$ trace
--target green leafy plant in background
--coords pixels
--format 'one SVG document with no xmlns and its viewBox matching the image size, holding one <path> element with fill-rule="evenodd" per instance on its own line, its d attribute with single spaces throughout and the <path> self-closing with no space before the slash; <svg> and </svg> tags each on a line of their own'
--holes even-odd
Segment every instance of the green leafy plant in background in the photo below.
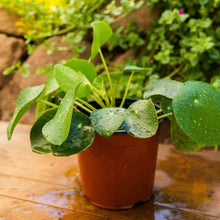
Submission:
<svg viewBox="0 0 220 220">
<path fill-rule="evenodd" d="M 153 68 L 151 75 L 144 76 L 140 76 L 134 84 L 134 88 L 140 86 L 143 88 L 146 86 L 146 82 L 167 76 L 180 81 L 195 80 L 204 81 L 212 84 L 215 88 L 220 89 L 220 77 L 219 73 L 220 63 L 220 47 L 219 43 L 220 35 L 220 30 L 219 26 L 220 22 L 220 1 L 216 0 L 203 0 L 193 1 L 189 0 L 183 1 L 179 0 L 171 1 L 150 0 L 146 2 L 149 9 L 155 8 L 159 9 L 158 18 L 152 19 L 152 29 L 148 31 L 144 30 L 136 29 L 136 34 L 133 38 L 137 42 L 141 42 L 141 46 L 134 44 L 129 48 L 129 35 L 124 31 L 117 30 L 115 38 L 110 41 L 111 49 L 119 47 L 128 49 L 132 48 L 134 52 L 134 57 L 138 57 L 138 59 L 134 59 L 128 58 L 125 64 L 131 64 L 141 66 L 147 66 Z M 136 28 L 132 26 L 132 31 Z"/>
<path fill-rule="evenodd" d="M 177 149 L 189 152 L 197 150 L 204 146 L 215 146 L 220 144 L 220 138 L 219 134 L 220 130 L 220 92 L 210 85 L 203 82 L 193 81 L 188 81 L 183 83 L 166 78 L 155 81 L 149 84 L 144 93 L 144 99 L 138 100 L 134 102 L 127 108 L 124 107 L 130 84 L 134 75 L 141 72 L 146 73 L 151 69 L 128 65 L 119 72 L 110 72 L 102 53 L 101 46 L 108 41 L 112 35 L 112 31 L 109 25 L 102 21 L 92 23 L 93 31 L 93 40 L 91 54 L 89 61 L 81 59 L 74 58 L 67 61 L 63 64 L 58 64 L 54 66 L 54 70 L 50 75 L 45 85 L 23 89 L 18 96 L 14 114 L 8 126 L 7 135 L 9 140 L 16 125 L 24 113 L 33 103 L 37 102 L 37 115 L 36 120 L 31 130 L 30 137 L 33 151 L 39 153 L 52 153 L 57 156 L 66 156 L 78 153 L 86 149 L 92 144 L 96 132 L 105 137 L 109 137 L 119 129 L 123 129 L 129 134 L 137 138 L 147 138 L 155 135 L 158 129 L 158 120 L 167 117 L 171 118 L 172 130 L 172 140 Z M 130 76 L 124 93 L 121 97 L 119 105 L 116 105 L 118 82 L 117 78 L 127 74 Z M 91 62 L 98 53 L 101 58 L 106 72 L 97 76 L 95 68 Z M 156 110 L 152 100 L 161 104 L 162 109 Z M 97 108 L 89 101 L 94 100 L 100 108 Z"/>
<path fill-rule="evenodd" d="M 152 64 L 155 68 L 155 72 L 160 71 L 162 75 L 170 74 L 170 76 L 175 76 L 182 79 L 182 80 L 195 79 L 209 82 L 218 89 L 220 89 L 219 84 L 220 79 L 218 70 L 220 66 L 219 59 L 220 61 L 219 33 L 220 15 L 219 11 L 220 7 L 220 2 L 215 0 L 207 1 L 202 0 L 194 1 L 164 1 L 161 5 L 159 1 L 151 0 L 147 3 L 151 7 L 156 7 L 161 9 L 162 11 L 160 18 L 155 22 L 153 31 L 149 33 L 149 43 L 147 48 L 149 52 L 152 51 L 151 56 L 148 62 Z"/>
<path fill-rule="evenodd" d="M 72 56 L 76 57 L 86 49 L 84 45 L 81 43 L 83 38 L 87 35 L 90 27 L 90 23 L 95 20 L 103 20 L 110 24 L 116 22 L 135 10 L 141 7 L 144 3 L 142 0 L 137 3 L 133 0 L 120 0 L 116 8 L 116 1 L 94 0 L 83 0 L 79 1 L 69 0 L 47 0 L 49 1 L 39 0 L 34 1 L 28 0 L 2 0 L 0 3 L 3 7 L 21 16 L 21 20 L 17 22 L 20 32 L 22 32 L 26 41 L 28 54 L 31 54 L 35 49 L 38 44 L 43 43 L 47 49 L 47 53 L 52 54 L 55 50 L 66 51 L 72 58 Z M 15 72 L 18 68 L 22 72 L 26 72 L 23 76 L 27 76 L 31 73 L 28 66 L 22 65 L 19 63 L 10 67 L 4 71 L 5 75 Z M 58 47 L 56 42 L 50 42 L 48 38 L 59 35 L 65 35 L 62 41 L 70 43 L 70 47 Z M 37 73 L 48 72 L 50 66 L 50 65 L 36 72 Z"/>
</svg>

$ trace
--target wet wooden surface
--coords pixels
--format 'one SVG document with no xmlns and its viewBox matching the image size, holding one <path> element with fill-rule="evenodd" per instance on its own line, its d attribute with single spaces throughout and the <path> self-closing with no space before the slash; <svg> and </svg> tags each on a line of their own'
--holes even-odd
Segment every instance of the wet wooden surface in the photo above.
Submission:
<svg viewBox="0 0 220 220">
<path fill-rule="evenodd" d="M 0 220 L 24 220 L 28 219 L 35 220 L 59 219 L 90 220 L 123 220 L 127 219 L 136 220 L 178 220 L 182 219 L 199 220 L 215 220 L 220 219 L 220 152 L 205 151 L 189 154 L 177 152 L 172 146 L 161 144 L 159 148 L 158 161 L 155 182 L 154 194 L 150 201 L 136 205 L 133 209 L 124 211 L 114 211 L 97 208 L 90 204 L 88 200 L 81 195 L 79 173 L 76 156 L 66 157 L 54 157 L 51 155 L 40 155 L 32 153 L 29 141 L 29 134 L 30 126 L 24 125 L 19 125 L 16 129 L 12 139 L 9 143 L 6 138 L 6 129 L 7 123 L 0 121 Z"/>
</svg>

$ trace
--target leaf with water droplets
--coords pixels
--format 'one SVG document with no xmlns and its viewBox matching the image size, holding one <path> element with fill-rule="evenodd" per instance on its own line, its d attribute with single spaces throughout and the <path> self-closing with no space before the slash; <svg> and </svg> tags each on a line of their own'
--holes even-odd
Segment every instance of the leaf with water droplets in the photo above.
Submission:
<svg viewBox="0 0 220 220">
<path fill-rule="evenodd" d="M 178 124 L 185 134 L 191 138 L 194 141 L 202 145 L 213 146 L 220 145 L 220 92 L 213 87 L 208 84 L 203 82 L 193 81 L 188 81 L 180 88 L 173 100 L 172 104 L 175 117 Z"/>
<path fill-rule="evenodd" d="M 172 100 L 171 99 L 167 99 L 162 102 L 161 103 L 161 107 L 163 111 L 164 114 L 171 113 L 173 111 L 172 106 Z M 170 115 L 168 118 L 171 119 Z"/>
<path fill-rule="evenodd" d="M 88 81 L 84 75 L 76 72 L 76 71 L 66 66 L 59 64 L 57 64 L 54 69 L 55 77 L 60 87 L 63 91 L 68 92 L 72 87 L 77 85 L 80 83 L 78 90 L 76 95 L 79 97 L 85 97 L 89 95 L 90 93 L 90 88 L 88 84 Z"/>
<path fill-rule="evenodd" d="M 144 96 L 142 96 L 146 99 L 152 97 L 152 98 L 159 97 L 164 97 L 169 99 L 173 99 L 173 98 L 178 90 L 180 89 L 183 84 L 183 83 L 173 80 L 167 78 L 163 78 L 165 79 L 162 79 L 154 81 L 148 85 L 144 93 Z"/>
<path fill-rule="evenodd" d="M 71 122 L 70 130 L 67 138 L 62 145 L 53 145 L 43 136 L 42 131 L 43 126 L 54 117 L 57 111 L 57 108 L 53 108 L 48 110 L 42 114 L 38 120 L 34 124 L 31 130 L 30 136 L 32 149 L 34 152 L 42 154 L 51 153 L 51 152 L 56 156 L 67 156 L 78 153 L 88 148 L 92 143 L 94 139 L 95 133 L 94 129 L 91 125 L 91 121 L 87 116 L 80 112 L 73 111 Z"/>
<path fill-rule="evenodd" d="M 96 110 L 91 113 L 91 121 L 93 126 L 97 132 L 98 133 L 103 136 L 105 137 L 109 137 L 110 136 L 119 128 L 126 117 L 128 113 L 125 108 L 120 108 L 114 107 L 116 108 L 105 108 Z"/>
<path fill-rule="evenodd" d="M 24 114 L 34 103 L 39 97 L 41 95 L 44 88 L 44 85 L 39 85 L 41 86 L 30 87 L 23 89 L 19 94 L 16 101 L 16 105 L 14 113 L 12 118 L 7 128 L 7 134 L 8 140 L 10 140 L 14 129 L 18 122 Z"/>
<path fill-rule="evenodd" d="M 46 82 L 45 86 L 44 95 L 48 95 L 50 94 L 59 88 L 59 84 L 57 82 L 55 78 L 54 71 L 52 71 L 49 75 Z"/>
<path fill-rule="evenodd" d="M 51 143 L 43 136 L 42 131 L 43 126 L 54 117 L 57 111 L 57 108 L 53 108 L 44 112 L 38 119 L 34 124 L 31 129 L 30 136 L 32 151 L 36 153 L 42 154 L 51 153 L 52 151 L 51 147 Z"/>
<path fill-rule="evenodd" d="M 171 124 L 171 139 L 172 143 L 175 147 L 177 149 L 184 152 L 193 152 L 198 150 L 203 147 L 203 146 L 195 142 L 186 135 L 182 130 L 177 123 L 175 118 L 172 115 Z"/>
<path fill-rule="evenodd" d="M 55 145 L 61 145 L 66 139 L 68 135 L 70 127 L 73 109 L 73 107 L 75 96 L 76 87 L 74 87 L 68 91 L 61 102 L 56 113 L 55 117 L 45 124 L 42 130 L 44 137 L 50 142 Z"/>
<path fill-rule="evenodd" d="M 76 154 L 87 149 L 92 143 L 94 139 L 95 135 L 95 131 L 91 124 L 89 117 L 80 112 L 74 111 L 73 112 L 70 129 L 69 134 L 67 138 L 64 143 L 60 146 L 58 146 L 52 145 L 53 154 L 56 156 L 68 156 L 74 154 Z"/>
<path fill-rule="evenodd" d="M 123 125 L 123 126 L 127 133 L 128 133 L 133 136 L 140 138 L 147 138 L 152 136 L 156 134 L 158 127 L 158 123 L 156 110 L 151 100 L 139 100 L 130 105 L 128 109 L 129 113 L 128 117 L 124 120 Z"/>
<path fill-rule="evenodd" d="M 74 70 L 74 71 L 82 73 L 92 84 L 97 75 L 96 72 L 94 65 L 86 60 L 82 59 L 81 59 L 74 58 L 69 60 L 64 63 L 64 66 L 66 66 Z"/>
</svg>

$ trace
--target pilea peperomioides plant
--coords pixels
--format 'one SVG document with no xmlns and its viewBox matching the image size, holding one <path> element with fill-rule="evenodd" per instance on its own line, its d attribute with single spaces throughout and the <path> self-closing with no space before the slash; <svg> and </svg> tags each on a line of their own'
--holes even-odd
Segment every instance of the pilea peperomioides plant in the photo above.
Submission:
<svg viewBox="0 0 220 220">
<path fill-rule="evenodd" d="M 132 66 L 127 66 L 120 72 L 110 74 L 101 50 L 101 46 L 108 41 L 112 34 L 111 28 L 103 21 L 92 23 L 94 37 L 89 61 L 80 59 L 73 59 L 66 61 L 64 65 L 59 64 L 55 65 L 54 70 L 48 78 L 46 84 L 29 88 L 22 90 L 18 96 L 14 114 L 8 126 L 7 135 L 10 140 L 16 125 L 25 112 L 36 102 L 37 103 L 36 114 L 36 119 L 31 130 L 30 137 L 33 151 L 39 153 L 52 153 L 57 156 L 66 156 L 78 153 L 86 149 L 92 144 L 96 132 L 105 137 L 108 137 L 121 128 L 129 134 L 138 138 L 147 138 L 155 135 L 158 129 L 158 120 L 167 117 L 171 118 L 171 125 L 172 141 L 176 148 L 180 150 L 189 152 L 197 150 L 204 146 L 216 146 L 220 144 L 220 92 L 211 86 L 203 82 L 193 81 L 188 81 L 184 83 L 179 82 L 166 78 L 155 81 L 148 86 L 144 93 L 143 100 L 138 100 L 134 102 L 127 108 L 124 107 L 130 83 L 135 73 L 140 72 L 150 73 L 151 69 Z M 119 105 L 116 106 L 117 90 L 119 79 L 124 74 L 130 74 L 126 89 Z M 105 68 L 105 73 L 97 75 L 95 68 L 91 62 L 97 54 L 99 54 Z M 156 110 L 153 102 L 160 104 L 161 109 Z M 98 109 L 88 101 L 93 100 L 99 107 Z"/>
</svg>

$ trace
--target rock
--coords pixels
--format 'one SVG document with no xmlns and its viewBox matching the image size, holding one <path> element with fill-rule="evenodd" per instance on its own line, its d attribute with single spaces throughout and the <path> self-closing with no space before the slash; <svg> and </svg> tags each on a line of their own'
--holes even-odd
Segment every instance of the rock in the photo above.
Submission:
<svg viewBox="0 0 220 220">
<path fill-rule="evenodd" d="M 19 87 L 16 85 L 14 85 L 13 81 L 11 81 L 1 90 L 0 91 L 0 101 L 1 99 L 0 106 L 0 119 L 5 121 L 9 121 L 11 119 L 13 112 L 13 111 L 15 107 L 15 94 L 18 94 L 19 90 Z"/>
<path fill-rule="evenodd" d="M 29 68 L 32 72 L 34 72 L 40 67 L 46 66 L 48 64 L 56 64 L 61 61 L 64 60 L 70 59 L 72 56 L 70 52 L 69 54 L 70 43 L 65 42 L 61 42 L 65 36 L 54 36 L 49 40 L 50 44 L 51 44 L 55 43 L 55 47 L 57 48 L 61 48 L 61 50 L 55 50 L 51 55 L 47 54 L 47 50 L 48 50 L 44 44 L 39 45 L 28 58 L 26 62 L 24 62 L 28 64 Z M 89 49 L 91 45 L 89 42 L 83 41 L 82 44 L 84 44 L 87 48 L 87 50 L 79 56 L 82 58 L 88 59 L 90 55 Z"/>
<path fill-rule="evenodd" d="M 149 10 L 146 5 L 145 5 L 130 13 L 129 15 L 122 19 L 112 25 L 112 29 L 113 28 L 117 26 L 122 26 L 127 27 L 128 24 L 131 19 L 133 19 L 134 20 L 137 27 L 138 28 L 142 28 L 145 30 L 149 30 L 151 27 L 151 19 L 157 17 L 158 17 L 158 11 L 156 10 Z"/>
<path fill-rule="evenodd" d="M 16 73 L 13 78 L 13 79 L 8 82 L 7 86 L 6 86 L 1 90 L 0 91 L 0 101 L 1 99 L 0 106 L 0 119 L 4 121 L 9 121 L 11 118 L 13 114 L 15 107 L 16 99 L 18 95 L 18 94 L 23 88 L 44 84 L 47 78 L 43 75 L 31 74 L 29 77 L 25 78 L 20 75 L 22 74 Z M 32 124 L 34 121 L 34 114 L 35 108 L 33 107 L 29 110 L 28 110 L 22 118 L 20 122 L 23 123 L 28 124 Z"/>
<path fill-rule="evenodd" d="M 33 52 L 28 58 L 26 62 L 29 66 L 29 69 L 34 72 L 40 67 L 46 66 L 46 65 L 51 63 L 54 64 L 58 63 L 59 61 L 64 60 L 70 58 L 70 53 L 69 55 L 68 50 L 70 47 L 69 43 L 64 43 L 62 42 L 63 36 L 54 36 L 56 37 L 52 37 L 49 41 L 51 43 L 56 43 L 56 47 L 59 48 L 67 48 L 64 50 L 60 50 L 62 51 L 56 50 L 51 54 L 47 54 L 47 50 L 48 50 L 44 44 L 40 44 Z"/>
<path fill-rule="evenodd" d="M 18 39 L 14 37 L 9 37 L 4 34 L 0 34 L 0 89 L 13 77 L 11 76 L 3 76 L 2 73 L 5 69 L 18 62 L 25 53 L 25 44 L 23 40 L 22 39 Z"/>
<path fill-rule="evenodd" d="M 18 15 L 17 15 L 11 12 L 10 12 L 5 9 L 0 7 L 0 33 L 4 33 L 8 35 L 16 36 L 20 37 L 23 36 L 23 33 L 18 32 L 18 28 L 20 28 L 14 24 L 21 19 L 20 18 Z"/>
<path fill-rule="evenodd" d="M 132 58 L 130 59 L 135 59 L 133 52 L 133 50 L 131 49 L 127 51 L 119 56 L 118 56 L 111 62 L 116 65 L 121 65 L 125 62 L 128 57 Z"/>
</svg>

